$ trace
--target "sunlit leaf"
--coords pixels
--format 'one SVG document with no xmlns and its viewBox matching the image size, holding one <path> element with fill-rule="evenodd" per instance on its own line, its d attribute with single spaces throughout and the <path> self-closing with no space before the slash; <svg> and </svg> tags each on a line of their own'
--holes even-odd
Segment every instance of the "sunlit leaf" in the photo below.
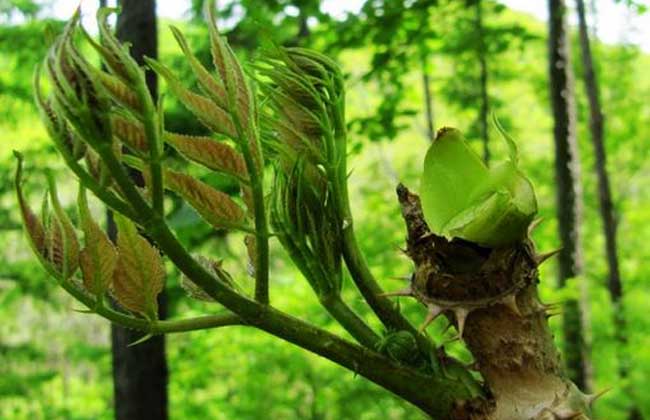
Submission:
<svg viewBox="0 0 650 420">
<path fill-rule="evenodd" d="M 208 223 L 217 228 L 226 228 L 239 226 L 245 221 L 245 214 L 242 208 L 236 203 L 226 194 L 213 188 L 210 186 L 187 175 L 170 170 L 165 172 L 165 186 L 183 197 Z"/>
<path fill-rule="evenodd" d="M 198 136 L 192 136 L 167 132 L 164 137 L 166 141 L 176 149 L 181 154 L 191 161 L 198 163 L 210 169 L 228 174 L 236 177 L 242 180 L 246 180 L 248 176 L 245 162 L 241 154 L 228 145 L 208 137 Z"/>
<path fill-rule="evenodd" d="M 43 224 L 29 206 L 25 199 L 22 188 L 23 156 L 17 152 L 13 152 L 18 161 L 15 176 L 15 188 L 23 222 L 29 241 L 30 245 L 35 253 L 43 258 L 45 255 L 45 232 Z"/>
<path fill-rule="evenodd" d="M 236 137 L 236 132 L 235 127 L 231 118 L 227 112 L 210 99 L 202 95 L 195 93 L 184 87 L 180 81 L 168 68 L 156 61 L 151 59 L 147 59 L 147 64 L 157 73 L 166 80 L 170 88 L 182 103 L 186 107 L 208 128 L 217 133 L 224 134 L 232 138 Z"/>
<path fill-rule="evenodd" d="M 118 230 L 117 240 L 118 258 L 113 277 L 113 287 L 112 291 L 119 304 L 129 310 L 140 314 L 150 319 L 156 319 L 158 310 L 157 296 L 163 290 L 165 274 L 163 262 L 158 250 L 149 243 L 145 238 L 138 234 L 135 224 L 117 213 L 115 219 Z"/>
<path fill-rule="evenodd" d="M 100 297 L 106 292 L 111 284 L 118 257 L 117 250 L 106 234 L 92 218 L 88 207 L 85 190 L 80 188 L 78 199 L 78 204 L 81 227 L 84 233 L 85 246 L 80 253 L 80 265 L 85 289 L 95 296 Z"/>
<path fill-rule="evenodd" d="M 53 211 L 49 230 L 46 235 L 49 249 L 48 258 L 60 274 L 66 279 L 72 275 L 77 270 L 79 262 L 79 244 L 73 224 L 59 202 L 56 186 L 53 175 L 48 173 L 48 180 L 50 197 Z"/>
</svg>

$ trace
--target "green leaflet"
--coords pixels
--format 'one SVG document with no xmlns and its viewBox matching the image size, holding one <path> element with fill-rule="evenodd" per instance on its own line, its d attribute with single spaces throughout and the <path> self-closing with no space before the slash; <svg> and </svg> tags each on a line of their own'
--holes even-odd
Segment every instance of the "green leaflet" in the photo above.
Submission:
<svg viewBox="0 0 650 420">
<path fill-rule="evenodd" d="M 157 295 L 164 289 L 165 272 L 163 260 L 157 249 L 138 233 L 136 226 L 130 221 L 119 214 L 115 214 L 115 220 L 118 230 L 117 241 L 118 259 L 113 274 L 112 294 L 120 305 L 132 312 L 138 313 L 151 320 L 157 319 L 158 315 Z"/>
<path fill-rule="evenodd" d="M 449 237 L 457 237 L 489 247 L 500 247 L 509 245 L 523 238 L 529 225 L 537 211 L 537 204 L 532 184 L 517 167 L 518 155 L 516 144 L 503 130 L 495 119 L 495 124 L 502 134 L 509 150 L 509 160 L 489 169 L 467 144 L 460 131 L 452 128 L 445 128 L 440 131 L 435 141 L 430 147 L 425 158 L 424 168 L 421 184 L 421 197 L 424 216 L 433 232 Z"/>
</svg>

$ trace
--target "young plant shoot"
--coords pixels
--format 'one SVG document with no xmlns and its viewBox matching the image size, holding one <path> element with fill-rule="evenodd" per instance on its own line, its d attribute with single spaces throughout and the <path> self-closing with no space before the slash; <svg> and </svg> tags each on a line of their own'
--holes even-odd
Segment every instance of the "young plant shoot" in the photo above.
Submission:
<svg viewBox="0 0 650 420">
<path fill-rule="evenodd" d="M 259 59 L 244 68 L 217 27 L 213 1 L 206 2 L 213 68 L 207 68 L 196 58 L 180 30 L 171 29 L 198 83 L 188 87 L 166 64 L 147 58 L 147 69 L 156 72 L 182 104 L 213 134 L 196 137 L 167 130 L 161 103 L 153 100 L 145 84 L 145 70 L 130 57 L 128 47 L 119 43 L 107 23 L 111 8 L 98 11 L 100 42 L 81 29 L 77 12 L 53 43 L 41 69 L 36 69 L 34 87 L 36 102 L 51 139 L 79 184 L 77 226 L 60 205 L 53 177 L 40 216 L 31 210 L 23 190 L 23 157 L 17 152 L 16 190 L 27 236 L 39 261 L 58 284 L 92 312 L 147 336 L 240 325 L 256 328 L 323 357 L 387 389 L 436 419 L 477 419 L 528 420 L 590 418 L 591 397 L 582 394 L 565 376 L 547 322 L 551 307 L 540 302 L 537 295 L 538 265 L 546 258 L 537 254 L 527 232 L 538 208 L 532 184 L 519 168 L 516 143 L 501 129 L 509 151 L 509 160 L 490 168 L 484 165 L 455 128 L 441 129 L 426 156 L 419 198 L 400 185 L 398 195 L 408 233 L 407 253 L 416 266 L 407 289 L 386 294 L 372 274 L 357 243 L 349 200 L 344 76 L 336 63 L 316 51 L 266 45 Z M 209 227 L 241 233 L 255 288 L 249 293 L 219 260 L 195 253 L 179 240 L 169 225 L 164 195 L 173 193 L 193 208 Z M 269 270 L 269 241 L 280 242 L 328 315 L 347 332 L 341 336 L 277 309 L 273 304 L 273 278 Z M 165 260 L 179 269 L 188 297 L 213 303 L 215 309 L 204 316 L 157 320 L 157 297 L 165 285 Z M 475 359 L 478 375 L 452 357 L 426 333 L 426 327 L 439 316 L 447 318 Z M 98 200 L 116 213 L 117 241 L 112 244 L 90 212 L 89 200 Z M 402 314 L 389 295 L 413 295 L 423 306 L 424 322 L 417 328 Z M 341 293 L 346 270 L 375 320 L 369 322 L 352 308 Z M 189 174 L 201 171 L 223 173 L 239 185 L 240 194 L 227 194 Z M 79 43 L 84 42 L 99 54 L 104 66 L 89 64 Z M 174 148 L 192 170 L 172 166 L 166 151 Z M 128 172 L 140 171 L 145 185 L 136 185 Z"/>
</svg>

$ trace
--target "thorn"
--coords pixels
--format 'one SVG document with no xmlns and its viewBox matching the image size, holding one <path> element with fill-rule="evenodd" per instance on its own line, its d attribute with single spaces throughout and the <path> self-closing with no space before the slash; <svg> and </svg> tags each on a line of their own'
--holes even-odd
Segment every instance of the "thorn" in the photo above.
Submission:
<svg viewBox="0 0 650 420">
<path fill-rule="evenodd" d="M 500 302 L 502 304 L 508 308 L 515 314 L 520 317 L 522 316 L 522 315 L 518 307 L 516 299 L 516 295 L 517 294 L 513 293 L 504 297 Z"/>
<path fill-rule="evenodd" d="M 528 228 L 528 235 L 530 236 L 533 231 L 544 221 L 544 218 L 543 217 L 539 217 L 539 218 L 534 219 L 530 224 Z"/>
<path fill-rule="evenodd" d="M 127 345 L 127 347 L 131 347 L 142 343 L 148 340 L 153 337 L 153 333 L 149 333 L 139 339 Z"/>
<path fill-rule="evenodd" d="M 434 304 L 428 304 L 428 312 L 423 324 L 422 323 L 418 329 L 418 332 L 421 333 L 434 321 L 436 317 L 440 315 L 444 310 L 444 309 Z"/>
<path fill-rule="evenodd" d="M 608 392 L 613 388 L 606 388 L 594 394 L 585 394 L 585 398 L 588 405 L 591 406 L 601 397 Z"/>
<path fill-rule="evenodd" d="M 538 266 L 542 264 L 544 262 L 557 254 L 562 250 L 562 248 L 558 248 L 558 249 L 545 253 L 535 255 L 535 261 Z"/>
<path fill-rule="evenodd" d="M 432 236 L 434 236 L 434 233 L 430 231 L 427 232 L 419 237 L 418 240 L 418 241 L 426 239 Z"/>
<path fill-rule="evenodd" d="M 456 317 L 458 334 L 459 338 L 462 338 L 466 319 L 470 311 L 464 308 L 460 307 L 453 310 Z"/>
<path fill-rule="evenodd" d="M 554 316 L 557 316 L 562 314 L 563 312 L 562 310 L 558 310 L 554 312 L 548 311 L 546 311 L 545 314 L 546 319 L 548 319 Z"/>
<path fill-rule="evenodd" d="M 413 292 L 410 286 L 409 286 L 404 289 L 396 291 L 383 293 L 382 293 L 377 296 L 385 297 L 404 296 L 413 296 Z"/>
<path fill-rule="evenodd" d="M 561 420 L 569 420 L 574 419 L 581 415 L 582 414 L 578 411 L 573 410 L 568 408 L 561 408 L 556 410 L 552 410 L 552 414 L 554 415 L 556 419 Z"/>
</svg>

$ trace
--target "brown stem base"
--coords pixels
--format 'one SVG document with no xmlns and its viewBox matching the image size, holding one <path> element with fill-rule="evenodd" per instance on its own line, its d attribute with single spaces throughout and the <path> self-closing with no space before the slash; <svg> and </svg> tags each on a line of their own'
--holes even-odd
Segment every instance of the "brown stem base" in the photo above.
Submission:
<svg viewBox="0 0 650 420">
<path fill-rule="evenodd" d="M 533 243 L 527 239 L 508 248 L 490 249 L 459 239 L 448 240 L 430 232 L 423 217 L 419 198 L 400 185 L 397 191 L 408 232 L 407 253 L 413 260 L 416 268 L 409 287 L 401 294 L 409 294 L 427 307 L 428 315 L 425 322 L 429 323 L 439 315 L 445 315 L 456 327 L 460 336 L 475 359 L 474 368 L 479 371 L 491 396 L 489 401 L 468 403 L 451 416 L 456 419 L 535 420 L 558 419 L 590 419 L 590 405 L 594 398 L 580 392 L 564 374 L 548 323 L 548 318 L 553 314 L 554 306 L 542 304 L 537 296 L 538 272 L 537 267 L 548 255 L 536 255 Z"/>
</svg>

